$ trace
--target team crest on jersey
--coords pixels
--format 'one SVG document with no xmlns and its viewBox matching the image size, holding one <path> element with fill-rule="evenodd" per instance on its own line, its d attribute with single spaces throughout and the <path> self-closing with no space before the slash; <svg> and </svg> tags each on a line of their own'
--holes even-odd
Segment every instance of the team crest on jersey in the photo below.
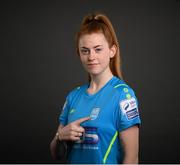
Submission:
<svg viewBox="0 0 180 165">
<path fill-rule="evenodd" d="M 124 100 L 120 102 L 120 107 L 123 113 L 124 114 L 126 115 L 128 119 L 130 119 L 134 118 L 138 116 L 138 109 L 136 101 L 134 97 L 132 97 L 132 98 Z"/>
<path fill-rule="evenodd" d="M 96 108 L 98 107 L 94 108 L 93 108 L 90 115 L 91 120 L 95 120 L 98 116 L 100 111 L 100 108 Z"/>
</svg>

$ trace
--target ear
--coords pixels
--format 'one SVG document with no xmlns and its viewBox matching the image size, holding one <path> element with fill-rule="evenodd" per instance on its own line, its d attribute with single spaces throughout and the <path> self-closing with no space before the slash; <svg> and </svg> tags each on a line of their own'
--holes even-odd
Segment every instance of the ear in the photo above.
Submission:
<svg viewBox="0 0 180 165">
<path fill-rule="evenodd" d="M 110 49 L 110 58 L 113 58 L 115 56 L 117 49 L 117 48 L 114 44 Z"/>
</svg>

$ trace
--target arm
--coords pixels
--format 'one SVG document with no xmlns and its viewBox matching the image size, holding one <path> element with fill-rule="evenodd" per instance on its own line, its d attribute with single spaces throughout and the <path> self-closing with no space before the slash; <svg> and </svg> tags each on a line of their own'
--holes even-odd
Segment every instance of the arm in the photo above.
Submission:
<svg viewBox="0 0 180 165">
<path fill-rule="evenodd" d="M 56 158 L 56 152 L 57 142 L 59 139 L 58 134 L 56 134 L 53 138 L 50 144 L 50 151 L 52 156 L 55 161 Z M 59 132 L 64 126 L 60 124 L 58 127 L 57 132 Z"/>
<path fill-rule="evenodd" d="M 121 132 L 120 131 L 119 137 L 123 148 L 124 154 L 123 162 L 121 163 L 126 164 L 138 164 L 139 145 L 139 127 L 137 126 L 133 126 L 129 128 Z"/>
<path fill-rule="evenodd" d="M 65 140 L 75 141 L 80 140 L 80 138 L 82 135 L 84 131 L 84 128 L 80 126 L 81 123 L 91 119 L 88 117 L 84 117 L 86 118 L 81 118 L 73 122 L 68 124 L 69 125 L 64 126 L 60 124 L 57 130 L 56 134 L 50 144 L 50 151 L 53 158 L 54 159 L 56 159 L 56 151 L 57 143 L 60 139 L 60 141 Z"/>
</svg>

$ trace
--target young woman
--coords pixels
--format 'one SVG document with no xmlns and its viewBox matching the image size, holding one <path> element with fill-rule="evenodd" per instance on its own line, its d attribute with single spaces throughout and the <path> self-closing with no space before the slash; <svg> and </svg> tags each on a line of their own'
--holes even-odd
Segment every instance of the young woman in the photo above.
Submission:
<svg viewBox="0 0 180 165">
<path fill-rule="evenodd" d="M 139 126 L 140 122 L 137 99 L 132 89 L 122 80 L 122 76 L 120 68 L 120 57 L 118 41 L 112 25 L 109 19 L 103 14 L 91 14 L 84 17 L 81 25 L 80 30 L 77 34 L 76 46 L 79 57 L 85 69 L 89 75 L 89 82 L 86 84 L 76 88 L 69 93 L 59 118 L 60 123 L 56 134 L 50 145 L 52 155 L 54 156 L 54 151 L 57 141 L 71 141 L 73 145 L 69 154 L 68 155 L 68 159 L 69 163 L 74 163 L 78 164 L 82 163 L 87 164 L 95 164 L 138 163 L 139 137 Z"/>
</svg>

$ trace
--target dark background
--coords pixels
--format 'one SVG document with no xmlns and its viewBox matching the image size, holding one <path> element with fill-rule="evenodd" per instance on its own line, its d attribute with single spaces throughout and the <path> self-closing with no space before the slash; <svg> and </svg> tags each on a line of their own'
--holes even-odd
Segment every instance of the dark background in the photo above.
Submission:
<svg viewBox="0 0 180 165">
<path fill-rule="evenodd" d="M 179 62 L 179 56 L 177 29 L 179 27 L 180 13 L 180 2 L 171 0 L 142 1 L 134 0 L 76 0 L 72 1 L 68 0 L 20 1 L 7 1 L 0 1 L 0 32 L 1 36 L 0 63 L 1 82 L 0 127 L 0 163 L 55 163 L 51 158 L 49 150 L 49 144 L 56 131 L 58 124 L 58 116 L 60 112 L 57 107 L 62 107 L 67 93 L 74 88 L 86 82 L 87 76 L 75 52 L 75 46 L 74 38 L 84 15 L 94 11 L 101 11 L 108 15 L 113 24 L 120 43 L 123 66 L 122 65 L 125 80 L 135 91 L 139 101 L 142 122 L 140 138 L 140 163 L 180 163 L 179 149 L 180 145 L 179 102 L 179 77 L 177 69 Z"/>
</svg>

